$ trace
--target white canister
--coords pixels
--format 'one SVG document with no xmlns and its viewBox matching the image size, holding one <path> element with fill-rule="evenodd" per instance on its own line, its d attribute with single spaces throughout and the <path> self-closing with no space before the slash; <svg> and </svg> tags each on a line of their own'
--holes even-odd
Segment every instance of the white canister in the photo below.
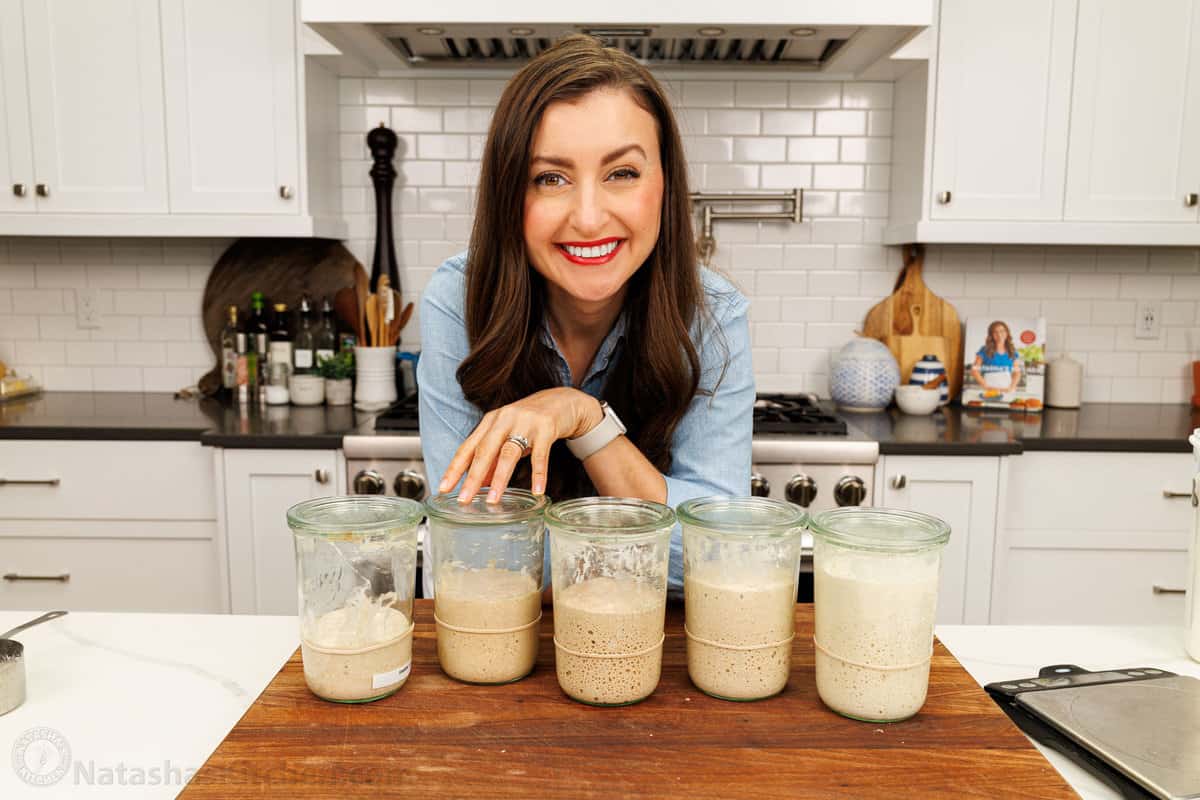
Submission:
<svg viewBox="0 0 1200 800">
<path fill-rule="evenodd" d="M 1079 408 L 1081 403 L 1083 372 L 1083 365 L 1066 354 L 1060 355 L 1047 363 L 1047 376 L 1046 405 L 1059 408 Z"/>
<path fill-rule="evenodd" d="M 397 398 L 395 381 L 396 345 L 385 347 L 370 347 L 356 346 L 355 351 L 357 382 L 355 392 L 355 408 L 368 411 L 383 409 L 395 402 Z"/>
</svg>

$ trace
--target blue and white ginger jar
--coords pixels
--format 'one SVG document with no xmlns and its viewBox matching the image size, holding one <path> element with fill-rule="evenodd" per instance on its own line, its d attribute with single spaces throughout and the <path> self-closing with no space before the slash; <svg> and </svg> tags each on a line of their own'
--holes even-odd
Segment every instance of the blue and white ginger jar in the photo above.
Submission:
<svg viewBox="0 0 1200 800">
<path fill-rule="evenodd" d="M 922 385 L 942 375 L 946 375 L 946 370 L 943 364 L 937 356 L 932 354 L 926 354 L 914 366 L 909 381 L 909 385 Z M 949 401 L 949 388 L 948 381 L 944 381 L 939 388 L 940 393 L 939 406 L 946 406 Z"/>
<path fill-rule="evenodd" d="M 830 380 L 831 396 L 843 411 L 877 411 L 886 408 L 891 401 L 895 390 L 900 382 L 899 365 L 887 346 L 875 339 L 861 336 L 850 341 L 833 357 Z"/>
</svg>

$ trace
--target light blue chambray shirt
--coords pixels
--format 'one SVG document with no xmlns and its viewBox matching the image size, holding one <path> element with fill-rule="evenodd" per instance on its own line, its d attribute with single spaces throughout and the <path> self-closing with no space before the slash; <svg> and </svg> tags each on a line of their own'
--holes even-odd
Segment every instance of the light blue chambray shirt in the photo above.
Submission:
<svg viewBox="0 0 1200 800">
<path fill-rule="evenodd" d="M 724 278 L 701 267 L 702 285 L 710 314 L 723 335 L 725 346 L 702 330 L 698 321 L 693 324 L 692 339 L 701 358 L 701 389 L 716 390 L 712 395 L 697 394 L 674 431 L 671 468 L 665 476 L 668 505 L 674 508 L 688 499 L 711 495 L 747 495 L 751 465 L 752 412 L 755 394 L 746 299 Z M 421 354 L 418 365 L 420 436 L 427 477 L 435 488 L 457 449 L 479 423 L 483 413 L 464 397 L 455 373 L 470 351 L 464 315 L 466 251 L 447 259 L 434 273 L 420 301 Z M 603 341 L 579 388 L 594 397 L 600 398 L 607 380 L 607 371 L 623 340 L 625 322 L 623 314 Z M 669 583 L 673 594 L 682 590 L 683 571 L 681 534 L 677 525 L 671 540 Z M 543 341 L 558 354 L 558 374 L 562 386 L 574 386 L 570 369 L 543 321 Z"/>
</svg>

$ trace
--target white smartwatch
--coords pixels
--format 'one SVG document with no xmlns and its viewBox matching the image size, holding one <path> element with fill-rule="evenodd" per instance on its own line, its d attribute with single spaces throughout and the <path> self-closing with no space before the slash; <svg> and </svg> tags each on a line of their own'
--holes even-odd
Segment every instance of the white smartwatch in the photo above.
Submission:
<svg viewBox="0 0 1200 800">
<path fill-rule="evenodd" d="M 608 444 L 614 439 L 626 432 L 626 427 L 621 421 L 614 410 L 605 401 L 600 401 L 604 416 L 598 424 L 584 434 L 566 441 L 567 446 L 573 455 L 582 462 Z"/>
</svg>

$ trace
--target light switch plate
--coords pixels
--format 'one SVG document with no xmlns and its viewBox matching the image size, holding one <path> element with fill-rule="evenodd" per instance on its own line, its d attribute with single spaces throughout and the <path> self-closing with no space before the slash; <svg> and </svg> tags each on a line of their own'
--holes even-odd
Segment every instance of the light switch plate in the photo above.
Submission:
<svg viewBox="0 0 1200 800">
<path fill-rule="evenodd" d="M 1138 300 L 1135 321 L 1135 339 L 1159 339 L 1161 330 L 1162 302 L 1154 300 Z"/>
<path fill-rule="evenodd" d="M 100 289 L 88 287 L 76 289 L 77 328 L 82 329 L 97 329 L 101 328 L 99 305 Z"/>
</svg>

